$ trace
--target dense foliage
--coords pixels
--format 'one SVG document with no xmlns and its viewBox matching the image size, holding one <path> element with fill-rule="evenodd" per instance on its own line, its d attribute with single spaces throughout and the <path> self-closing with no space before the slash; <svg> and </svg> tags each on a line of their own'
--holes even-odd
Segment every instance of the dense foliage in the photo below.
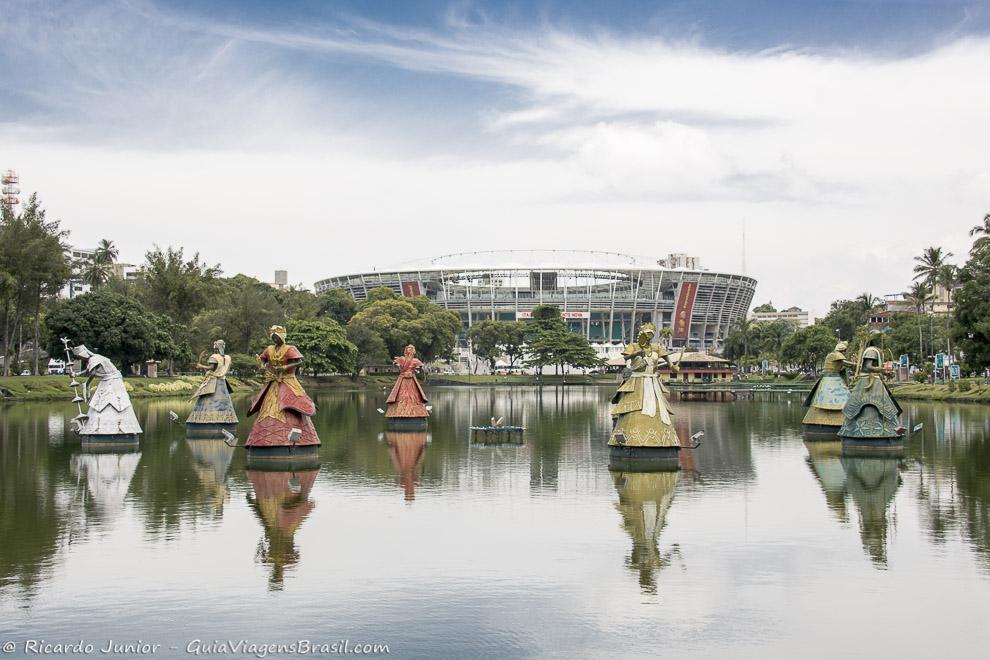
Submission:
<svg viewBox="0 0 990 660">
<path fill-rule="evenodd" d="M 45 320 L 49 332 L 48 354 L 59 356 L 64 353 L 60 337 L 70 338 L 74 345 L 84 344 L 93 351 L 106 356 L 125 369 L 134 364 L 139 364 L 150 358 L 170 360 L 183 352 L 172 340 L 168 325 L 171 321 L 148 310 L 140 303 L 131 297 L 109 291 L 96 291 L 68 300 L 58 301 Z"/>
</svg>

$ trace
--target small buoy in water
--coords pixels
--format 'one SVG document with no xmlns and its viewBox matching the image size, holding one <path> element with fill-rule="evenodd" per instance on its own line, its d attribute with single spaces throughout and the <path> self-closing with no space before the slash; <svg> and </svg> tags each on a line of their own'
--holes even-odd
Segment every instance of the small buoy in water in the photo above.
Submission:
<svg viewBox="0 0 990 660">
<path fill-rule="evenodd" d="M 225 429 L 221 429 L 221 433 L 224 437 L 224 441 L 227 445 L 232 447 L 236 446 L 236 437 L 231 433 Z"/>
<path fill-rule="evenodd" d="M 168 413 L 169 417 L 172 422 L 176 422 L 179 418 L 178 414 L 175 411 L 171 410 Z"/>
<path fill-rule="evenodd" d="M 919 423 L 913 427 L 912 432 L 916 432 L 921 431 L 924 425 L 923 423 Z"/>
<path fill-rule="evenodd" d="M 377 410 L 379 413 L 384 415 L 386 411 L 381 408 L 377 408 Z"/>
</svg>

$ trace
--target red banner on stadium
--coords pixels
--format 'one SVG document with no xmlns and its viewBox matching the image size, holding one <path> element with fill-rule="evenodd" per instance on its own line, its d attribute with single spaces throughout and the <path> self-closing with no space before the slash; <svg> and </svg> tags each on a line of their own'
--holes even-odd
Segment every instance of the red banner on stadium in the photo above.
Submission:
<svg viewBox="0 0 990 660">
<path fill-rule="evenodd" d="M 681 285 L 675 310 L 674 321 L 673 338 L 678 339 L 687 339 L 689 335 L 694 303 L 698 286 L 697 282 L 683 282 Z"/>
<path fill-rule="evenodd" d="M 418 282 L 402 282 L 401 286 L 402 290 L 402 295 L 405 297 L 415 297 L 421 295 L 420 287 Z"/>
</svg>

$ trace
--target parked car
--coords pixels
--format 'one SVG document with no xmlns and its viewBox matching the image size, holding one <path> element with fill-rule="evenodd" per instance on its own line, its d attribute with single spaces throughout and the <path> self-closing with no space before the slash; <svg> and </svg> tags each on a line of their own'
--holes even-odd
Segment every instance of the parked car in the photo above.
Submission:
<svg viewBox="0 0 990 660">
<path fill-rule="evenodd" d="M 49 360 L 47 367 L 47 375 L 65 375 L 66 371 L 66 364 L 64 360 L 56 359 L 53 358 Z"/>
<path fill-rule="evenodd" d="M 31 375 L 31 371 L 26 369 L 20 372 L 20 376 L 29 376 Z"/>
</svg>

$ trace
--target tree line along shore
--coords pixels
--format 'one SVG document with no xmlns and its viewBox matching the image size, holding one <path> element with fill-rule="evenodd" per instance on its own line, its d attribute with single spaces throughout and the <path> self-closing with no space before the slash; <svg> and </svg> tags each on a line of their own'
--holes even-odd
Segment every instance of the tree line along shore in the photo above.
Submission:
<svg viewBox="0 0 990 660">
<path fill-rule="evenodd" d="M 71 259 L 69 236 L 57 220 L 50 220 L 35 193 L 17 214 L 4 204 L 0 221 L 0 356 L 2 377 L 25 372 L 38 376 L 46 371 L 46 356 L 64 358 L 62 338 L 91 347 L 112 360 L 125 375 L 141 369 L 149 361 L 160 362 L 159 374 L 188 373 L 216 339 L 223 339 L 232 358 L 231 374 L 236 378 L 255 377 L 255 356 L 267 345 L 266 329 L 273 325 L 286 325 L 292 343 L 304 354 L 303 375 L 360 375 L 373 366 L 387 365 L 411 343 L 424 363 L 452 361 L 459 341 L 468 340 L 477 363 L 487 363 L 491 372 L 499 360 L 532 370 L 600 369 L 602 360 L 582 335 L 568 332 L 556 306 L 537 305 L 529 322 L 496 320 L 475 322 L 465 338 L 460 316 L 422 297 L 405 297 L 389 288 L 370 289 L 366 300 L 356 302 L 346 291 L 334 289 L 317 294 L 300 287 L 277 288 L 246 275 L 224 276 L 220 264 L 211 265 L 196 253 L 188 255 L 182 247 L 152 245 L 131 279 L 119 276 L 117 246 L 104 238 L 86 259 Z M 969 231 L 974 241 L 964 264 L 951 264 L 952 254 L 934 245 L 915 258 L 914 281 L 904 296 L 906 310 L 877 315 L 883 301 L 867 292 L 853 300 L 834 300 L 827 315 L 805 329 L 786 321 L 758 322 L 742 317 L 726 336 L 723 356 L 738 363 L 744 374 L 766 361 L 776 373 L 813 375 L 838 338 L 847 341 L 854 352 L 878 335 L 886 354 L 907 355 L 919 382 L 936 379 L 935 354 L 948 354 L 964 375 L 984 373 L 990 363 L 990 216 Z M 92 291 L 65 300 L 58 295 L 70 280 L 83 281 Z M 947 293 L 944 309 L 936 312 L 935 289 Z M 946 390 L 946 395 L 970 399 L 978 394 Z M 14 393 L 23 389 L 12 382 L 6 389 Z"/>
<path fill-rule="evenodd" d="M 545 375 L 540 378 L 529 375 L 434 375 L 429 378 L 428 384 L 446 386 L 487 387 L 516 386 L 615 386 L 617 374 L 591 375 L 572 374 L 564 376 Z M 895 383 L 892 387 L 897 399 L 941 402 L 990 404 L 990 385 L 979 379 L 962 379 L 951 383 Z M 71 400 L 73 395 L 69 377 L 49 376 L 20 376 L 16 377 L 0 377 L 0 402 Z M 129 377 L 124 380 L 130 396 L 138 398 L 191 396 L 200 382 L 200 376 L 185 375 L 159 378 Z M 381 390 L 394 384 L 394 375 L 363 376 L 337 375 L 338 376 L 299 377 L 307 389 L 352 389 Z M 792 387 L 799 397 L 812 382 L 804 379 L 768 378 L 734 382 L 721 385 L 730 389 L 734 386 L 741 388 L 771 384 L 781 387 Z M 262 382 L 257 378 L 241 378 L 230 376 L 229 381 L 235 389 L 235 395 L 252 395 L 260 389 Z"/>
</svg>

